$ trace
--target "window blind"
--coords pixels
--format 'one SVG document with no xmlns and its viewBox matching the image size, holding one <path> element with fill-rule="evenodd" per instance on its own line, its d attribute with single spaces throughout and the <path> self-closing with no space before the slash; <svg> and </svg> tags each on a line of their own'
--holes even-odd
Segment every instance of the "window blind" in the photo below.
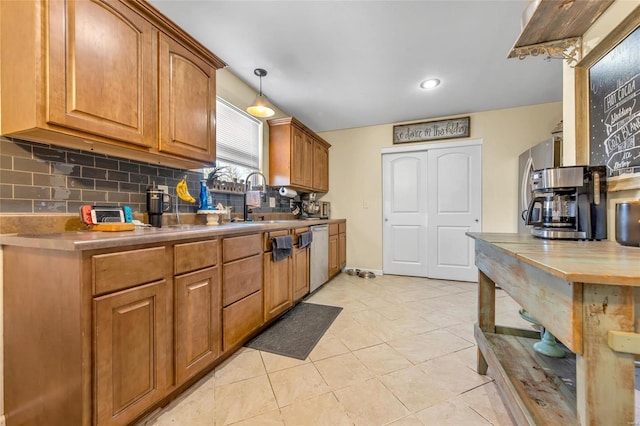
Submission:
<svg viewBox="0 0 640 426">
<path fill-rule="evenodd" d="M 260 169 L 260 148 L 262 137 L 262 123 L 257 119 L 237 108 L 221 98 L 217 98 L 216 111 L 216 155 L 217 159 L 227 163 L 256 170 Z"/>
</svg>

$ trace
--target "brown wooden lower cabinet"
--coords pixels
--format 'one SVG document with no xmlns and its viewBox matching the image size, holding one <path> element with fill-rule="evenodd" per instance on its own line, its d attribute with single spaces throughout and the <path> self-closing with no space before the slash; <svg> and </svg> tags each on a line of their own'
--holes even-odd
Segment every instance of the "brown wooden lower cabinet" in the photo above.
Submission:
<svg viewBox="0 0 640 426">
<path fill-rule="evenodd" d="M 338 247 L 339 253 L 338 257 L 339 263 L 339 269 L 346 267 L 346 221 L 338 222 Z"/>
<path fill-rule="evenodd" d="M 217 363 L 220 356 L 236 349 L 269 321 L 280 315 L 309 292 L 309 249 L 294 248 L 293 256 L 273 263 L 270 244 L 266 244 L 263 232 L 247 235 L 140 244 L 132 239 L 131 245 L 89 250 L 63 250 L 3 245 L 5 404 L 6 424 L 89 425 L 123 425 L 135 422 L 178 390 L 182 386 Z"/>
<path fill-rule="evenodd" d="M 201 371 L 213 362 L 220 355 L 221 339 L 221 311 L 219 277 L 219 267 L 214 267 L 175 277 L 175 351 L 176 379 L 178 386 Z"/>
<path fill-rule="evenodd" d="M 226 238 L 222 239 L 222 257 L 223 261 L 222 270 L 222 299 L 223 311 L 222 315 L 223 353 L 232 349 L 244 339 L 263 324 L 264 311 L 263 300 L 263 262 L 262 233 Z"/>
<path fill-rule="evenodd" d="M 309 293 L 310 287 L 309 257 L 310 252 L 309 248 L 295 248 L 293 254 L 293 282 L 292 286 L 293 296 L 293 301 L 295 302 L 301 299 Z"/>
<path fill-rule="evenodd" d="M 95 424 L 128 424 L 154 403 L 164 397 L 168 383 L 166 373 L 170 368 L 170 358 L 171 348 L 168 334 L 170 327 L 168 314 L 167 281 L 160 281 L 100 297 L 94 299 L 95 327 Z"/>
<path fill-rule="evenodd" d="M 263 324 L 263 292 L 260 290 L 228 306 L 223 308 L 223 350 L 226 351 L 233 347 Z"/>
<path fill-rule="evenodd" d="M 340 270 L 339 257 L 339 246 L 338 241 L 339 237 L 338 234 L 329 236 L 329 257 L 328 261 L 329 277 L 330 278 L 338 274 Z"/>
<path fill-rule="evenodd" d="M 263 254 L 264 282 L 264 320 L 267 321 L 275 317 L 284 312 L 291 307 L 293 302 L 292 289 L 292 268 L 293 262 L 291 256 L 276 262 L 273 261 L 273 252 L 268 252 Z"/>
<path fill-rule="evenodd" d="M 336 276 L 346 265 L 346 221 L 333 223 L 329 224 L 329 258 L 328 260 L 329 278 Z"/>
</svg>

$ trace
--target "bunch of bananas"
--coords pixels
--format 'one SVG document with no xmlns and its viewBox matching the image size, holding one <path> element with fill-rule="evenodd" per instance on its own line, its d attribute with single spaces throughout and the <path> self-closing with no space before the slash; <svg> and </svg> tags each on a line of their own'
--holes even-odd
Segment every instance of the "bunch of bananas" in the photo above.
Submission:
<svg viewBox="0 0 640 426">
<path fill-rule="evenodd" d="M 186 177 L 183 177 L 181 181 L 179 181 L 176 187 L 176 192 L 179 198 L 183 200 L 191 203 L 195 203 L 196 199 L 190 195 L 187 185 Z"/>
</svg>

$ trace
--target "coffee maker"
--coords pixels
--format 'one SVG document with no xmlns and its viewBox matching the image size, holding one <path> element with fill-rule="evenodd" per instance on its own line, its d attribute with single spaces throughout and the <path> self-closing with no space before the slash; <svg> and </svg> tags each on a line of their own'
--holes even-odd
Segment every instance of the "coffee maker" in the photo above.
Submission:
<svg viewBox="0 0 640 426">
<path fill-rule="evenodd" d="M 320 204 L 316 198 L 317 197 L 316 193 L 309 193 L 305 194 L 301 197 L 302 201 L 302 205 L 303 217 L 311 219 L 320 218 L 321 208 Z"/>
<path fill-rule="evenodd" d="M 606 166 L 571 166 L 569 167 L 548 168 L 533 171 L 531 175 L 531 187 L 533 196 L 526 214 L 526 225 L 531 226 L 531 234 L 537 237 L 549 239 L 592 240 L 607 239 L 606 224 Z"/>
</svg>

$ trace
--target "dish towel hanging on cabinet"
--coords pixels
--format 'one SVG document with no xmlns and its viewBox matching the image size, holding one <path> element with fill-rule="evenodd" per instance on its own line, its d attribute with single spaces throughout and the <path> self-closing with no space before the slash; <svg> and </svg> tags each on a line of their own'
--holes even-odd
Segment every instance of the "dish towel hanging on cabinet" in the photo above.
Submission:
<svg viewBox="0 0 640 426">
<path fill-rule="evenodd" d="M 285 235 L 287 236 L 274 237 L 272 238 L 273 254 L 273 261 L 276 262 L 286 258 L 292 255 L 293 243 L 293 239 L 291 235 Z"/>
<path fill-rule="evenodd" d="M 298 242 L 299 248 L 304 248 L 310 245 L 313 239 L 312 236 L 312 232 L 304 232 L 299 235 L 299 239 Z"/>
</svg>

